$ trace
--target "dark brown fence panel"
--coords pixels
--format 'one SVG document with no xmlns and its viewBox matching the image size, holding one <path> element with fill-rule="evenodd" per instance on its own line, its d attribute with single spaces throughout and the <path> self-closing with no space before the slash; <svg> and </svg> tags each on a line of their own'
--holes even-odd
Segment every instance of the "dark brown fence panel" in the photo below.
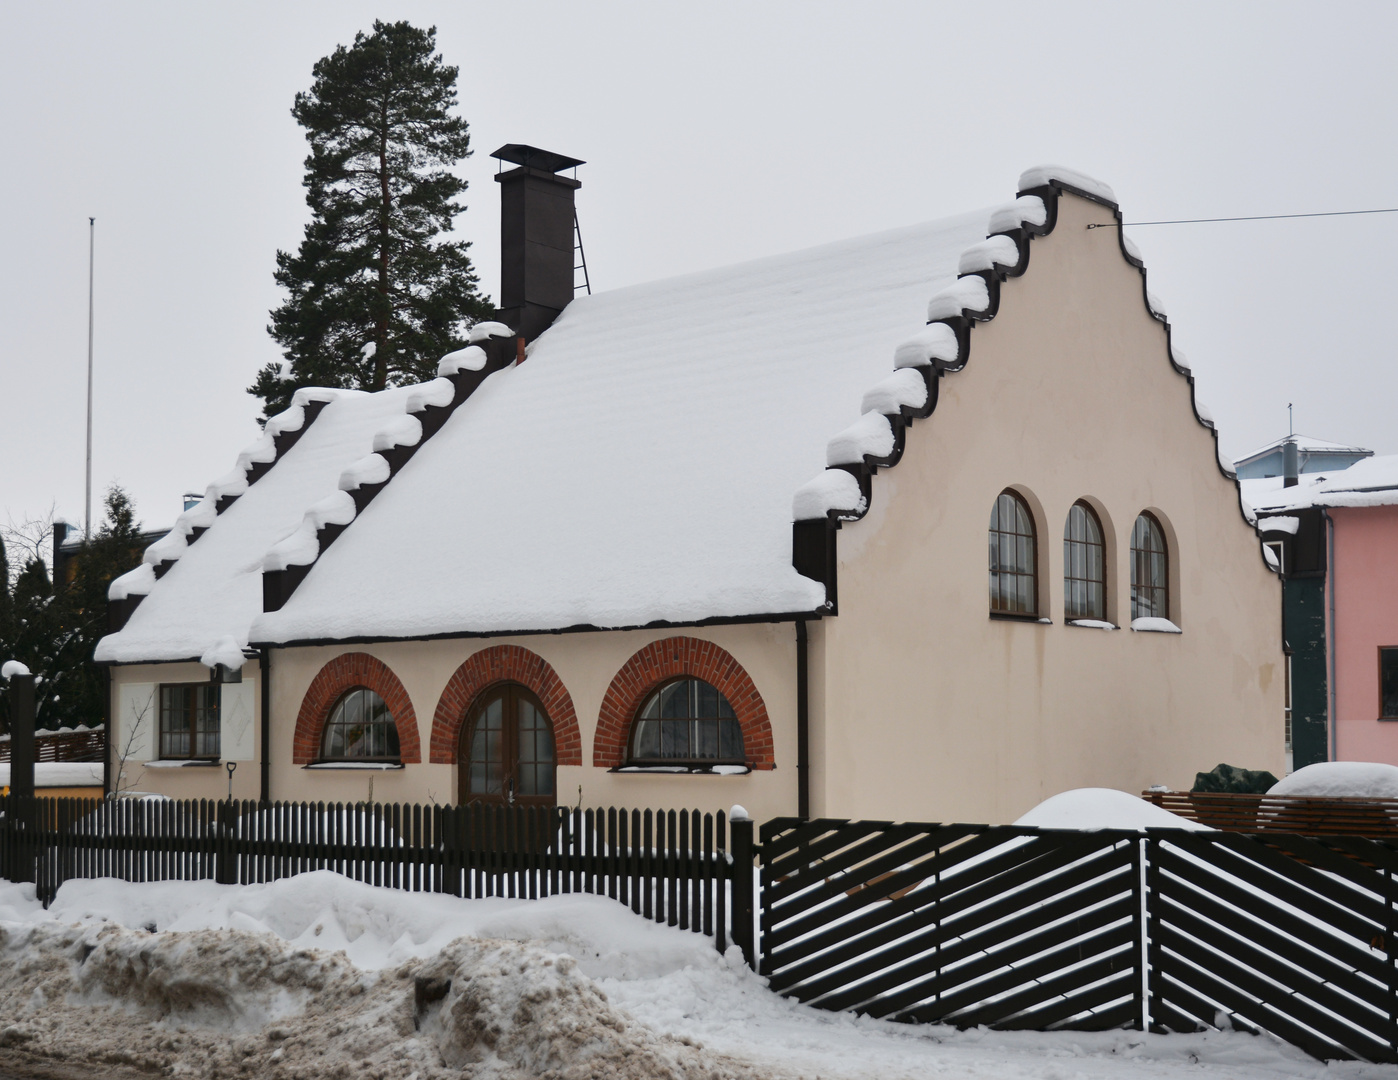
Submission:
<svg viewBox="0 0 1398 1080">
<path fill-rule="evenodd" d="M 766 823 L 761 830 L 761 970 L 777 991 L 818 1006 L 891 1019 L 1013 1029 L 1099 1030 L 1141 1023 L 1141 842 L 1133 834 L 1043 833 L 1010 827 L 952 826 L 784 819 Z"/>
<path fill-rule="evenodd" d="M 1186 1031 L 1214 1027 L 1267 1031 L 1323 1059 L 1350 1058 L 1372 1061 L 1398 1062 L 1398 881 L 1398 855 L 1391 846 L 1357 838 L 1156 831 L 1150 839 L 1150 1014 L 1154 1031 Z"/>
<path fill-rule="evenodd" d="M 582 891 L 612 898 L 657 921 L 713 935 L 719 951 L 725 950 L 730 866 L 725 850 L 725 816 L 690 811 L 493 807 L 450 807 L 389 804 L 255 803 L 129 799 L 94 800 L 0 797 L 0 875 L 10 880 L 35 880 L 39 895 L 48 903 L 66 879 L 108 877 L 137 881 L 212 879 L 229 884 L 265 882 L 324 868 L 376 886 L 477 897 L 538 898 Z"/>
</svg>

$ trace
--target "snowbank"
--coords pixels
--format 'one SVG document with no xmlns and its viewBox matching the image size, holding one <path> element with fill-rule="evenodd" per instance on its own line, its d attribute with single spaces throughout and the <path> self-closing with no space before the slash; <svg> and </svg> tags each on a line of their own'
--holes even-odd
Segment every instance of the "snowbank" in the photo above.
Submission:
<svg viewBox="0 0 1398 1080">
<path fill-rule="evenodd" d="M 35 762 L 35 788 L 56 787 L 74 787 L 101 786 L 103 781 L 103 762 L 44 762 Z M 11 781 L 11 762 L 0 762 L 0 787 L 8 786 Z"/>
<path fill-rule="evenodd" d="M 1176 815 L 1138 797 L 1118 790 L 1101 788 L 1082 788 L 1061 793 L 1046 800 L 1017 820 L 1014 824 L 1044 828 L 1090 830 L 1115 829 L 1173 828 L 1200 831 L 1214 831 L 1207 826 Z"/>
<path fill-rule="evenodd" d="M 1268 794 L 1317 797 L 1343 797 L 1398 798 L 1398 767 L 1386 764 L 1361 762 L 1323 762 L 1304 767 L 1290 774 L 1268 790 Z"/>
</svg>

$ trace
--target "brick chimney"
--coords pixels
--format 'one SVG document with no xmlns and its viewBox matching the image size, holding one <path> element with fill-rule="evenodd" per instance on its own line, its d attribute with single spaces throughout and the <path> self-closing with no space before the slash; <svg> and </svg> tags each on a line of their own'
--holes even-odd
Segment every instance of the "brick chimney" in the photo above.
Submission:
<svg viewBox="0 0 1398 1080">
<path fill-rule="evenodd" d="M 574 193 L 581 185 L 578 180 L 557 174 L 562 170 L 574 168 L 585 162 L 522 144 L 506 144 L 490 156 L 518 167 L 498 173 L 494 179 L 501 185 L 501 253 L 502 267 L 499 304 L 495 319 L 511 326 L 524 341 L 532 341 L 548 327 L 574 296 Z"/>
</svg>

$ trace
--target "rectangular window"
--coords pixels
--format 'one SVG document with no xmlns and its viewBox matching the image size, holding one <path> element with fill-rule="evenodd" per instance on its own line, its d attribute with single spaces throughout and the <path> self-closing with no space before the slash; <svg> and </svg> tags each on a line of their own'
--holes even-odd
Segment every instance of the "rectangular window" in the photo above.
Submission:
<svg viewBox="0 0 1398 1080">
<path fill-rule="evenodd" d="M 1398 720 L 1398 647 L 1379 648 L 1380 690 L 1380 719 L 1391 720 Z"/>
<path fill-rule="evenodd" d="M 162 685 L 160 689 L 160 759 L 217 759 L 220 753 L 219 698 L 220 686 L 210 683 Z"/>
</svg>

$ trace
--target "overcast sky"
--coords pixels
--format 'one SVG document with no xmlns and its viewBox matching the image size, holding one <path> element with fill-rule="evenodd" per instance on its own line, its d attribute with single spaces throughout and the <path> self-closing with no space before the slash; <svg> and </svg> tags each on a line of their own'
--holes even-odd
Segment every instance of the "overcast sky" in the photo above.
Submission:
<svg viewBox="0 0 1398 1080">
<path fill-rule="evenodd" d="M 494 296 L 498 275 L 498 196 L 489 153 L 504 142 L 526 142 L 585 159 L 577 204 L 595 290 L 804 247 L 1007 201 L 1023 168 L 1048 161 L 1078 168 L 1113 185 L 1128 221 L 1395 207 L 1398 4 L 773 3 L 635 4 L 418 3 L 36 4 L 5 0 L 0 122 L 0 370 L 2 378 L 0 517 L 56 513 L 80 524 L 83 512 L 88 220 L 97 217 L 95 493 L 121 482 L 147 524 L 170 524 L 186 491 L 202 491 L 257 434 L 258 401 L 243 391 L 277 349 L 265 332 L 276 249 L 295 249 L 308 216 L 300 183 L 306 144 L 288 109 L 316 60 L 379 18 L 436 26 L 442 55 L 460 68 L 460 99 L 477 154 L 462 168 L 471 185 L 457 231 L 471 240 L 484 291 Z M 1295 401 L 1298 432 L 1398 453 L 1392 302 L 1398 291 L 1398 214 L 1139 229 L 1132 233 L 1230 455 L 1240 455 L 1286 432 L 1286 403 Z"/>
</svg>

